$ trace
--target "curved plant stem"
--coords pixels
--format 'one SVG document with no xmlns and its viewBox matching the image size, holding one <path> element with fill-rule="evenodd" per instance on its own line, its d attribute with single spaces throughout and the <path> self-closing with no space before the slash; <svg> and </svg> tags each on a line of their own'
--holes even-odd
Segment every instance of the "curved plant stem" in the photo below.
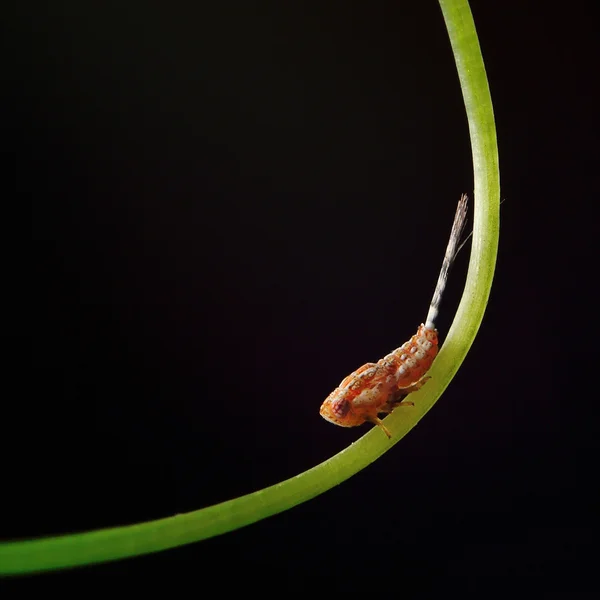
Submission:
<svg viewBox="0 0 600 600">
<path fill-rule="evenodd" d="M 414 395 L 415 409 L 395 412 L 384 421 L 393 435 L 391 443 L 379 428 L 373 428 L 354 444 L 321 464 L 297 476 L 265 489 L 197 511 L 145 523 L 52 538 L 0 543 L 0 574 L 20 574 L 101 562 L 155 552 L 209 538 L 247 525 L 305 502 L 347 479 L 371 463 L 406 435 L 429 410 L 447 386 L 467 354 L 481 323 L 490 292 L 495 265 L 499 231 L 499 177 L 496 138 L 491 99 L 484 66 L 473 20 L 467 0 L 439 0 L 447 27 L 456 62 L 468 117 L 473 154 L 475 189 L 475 212 L 472 250 L 465 290 L 453 324 L 431 370 L 432 380 Z"/>
</svg>

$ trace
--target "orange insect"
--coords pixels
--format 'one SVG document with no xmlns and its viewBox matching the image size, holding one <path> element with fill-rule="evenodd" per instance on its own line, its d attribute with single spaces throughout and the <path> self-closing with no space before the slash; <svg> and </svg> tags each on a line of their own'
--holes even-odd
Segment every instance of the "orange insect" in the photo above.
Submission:
<svg viewBox="0 0 600 600">
<path fill-rule="evenodd" d="M 330 422 L 343 427 L 352 427 L 371 422 L 381 427 L 390 439 L 392 435 L 377 415 L 390 413 L 400 404 L 413 406 L 413 402 L 404 401 L 407 395 L 421 388 L 430 377 L 426 375 L 438 351 L 438 334 L 435 324 L 450 268 L 460 248 L 459 243 L 464 228 L 468 206 L 468 197 L 463 194 L 458 204 L 443 263 L 431 302 L 425 324 L 421 324 L 416 333 L 411 339 L 376 363 L 367 363 L 345 378 L 340 384 L 326 399 L 321 406 L 320 413 L 323 418 Z"/>
</svg>

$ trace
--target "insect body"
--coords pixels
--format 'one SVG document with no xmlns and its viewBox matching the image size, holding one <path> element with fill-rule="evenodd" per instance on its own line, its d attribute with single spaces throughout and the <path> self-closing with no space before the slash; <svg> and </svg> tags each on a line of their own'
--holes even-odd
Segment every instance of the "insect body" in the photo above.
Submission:
<svg viewBox="0 0 600 600">
<path fill-rule="evenodd" d="M 326 399 L 321 406 L 320 413 L 323 418 L 341 427 L 354 427 L 370 421 L 381 427 L 388 437 L 392 436 L 378 416 L 389 413 L 400 404 L 413 405 L 405 400 L 406 396 L 422 387 L 430 377 L 426 375 L 438 352 L 438 335 L 435 324 L 450 268 L 460 248 L 459 243 L 465 223 L 467 211 L 467 196 L 463 194 L 458 204 L 448 244 L 425 324 L 421 324 L 411 339 L 376 363 L 367 363 L 344 379 L 340 384 Z"/>
</svg>

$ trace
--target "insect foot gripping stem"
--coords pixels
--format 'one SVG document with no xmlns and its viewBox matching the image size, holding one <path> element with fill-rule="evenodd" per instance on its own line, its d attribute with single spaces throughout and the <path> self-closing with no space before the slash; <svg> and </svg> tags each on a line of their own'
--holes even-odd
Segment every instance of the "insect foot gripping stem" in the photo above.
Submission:
<svg viewBox="0 0 600 600">
<path fill-rule="evenodd" d="M 398 406 L 415 405 L 405 400 L 406 396 L 422 387 L 431 378 L 426 375 L 436 357 L 438 349 L 438 334 L 435 323 L 450 268 L 457 254 L 467 212 L 467 196 L 463 195 L 459 201 L 450 237 L 425 324 L 421 324 L 416 333 L 411 339 L 376 363 L 367 363 L 345 378 L 339 385 L 325 400 L 320 408 L 320 415 L 329 422 L 344 427 L 354 427 L 367 422 L 376 423 L 390 439 L 391 434 L 379 417 L 380 414 L 389 414 Z"/>
</svg>

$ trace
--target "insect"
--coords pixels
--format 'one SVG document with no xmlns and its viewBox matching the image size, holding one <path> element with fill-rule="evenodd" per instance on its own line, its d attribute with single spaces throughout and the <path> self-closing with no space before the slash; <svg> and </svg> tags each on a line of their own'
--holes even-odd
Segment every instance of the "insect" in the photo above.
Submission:
<svg viewBox="0 0 600 600">
<path fill-rule="evenodd" d="M 450 269 L 460 248 L 459 243 L 465 224 L 468 206 L 468 198 L 464 193 L 459 200 L 442 266 L 430 305 L 425 323 L 420 325 L 416 333 L 411 339 L 376 363 L 367 363 L 345 378 L 340 384 L 325 400 L 320 408 L 320 415 L 328 421 L 342 427 L 353 427 L 368 422 L 377 424 L 390 439 L 392 435 L 378 416 L 391 413 L 398 405 L 415 405 L 405 400 L 406 396 L 422 387 L 430 378 L 427 374 L 438 351 L 438 334 L 435 324 Z"/>
</svg>

